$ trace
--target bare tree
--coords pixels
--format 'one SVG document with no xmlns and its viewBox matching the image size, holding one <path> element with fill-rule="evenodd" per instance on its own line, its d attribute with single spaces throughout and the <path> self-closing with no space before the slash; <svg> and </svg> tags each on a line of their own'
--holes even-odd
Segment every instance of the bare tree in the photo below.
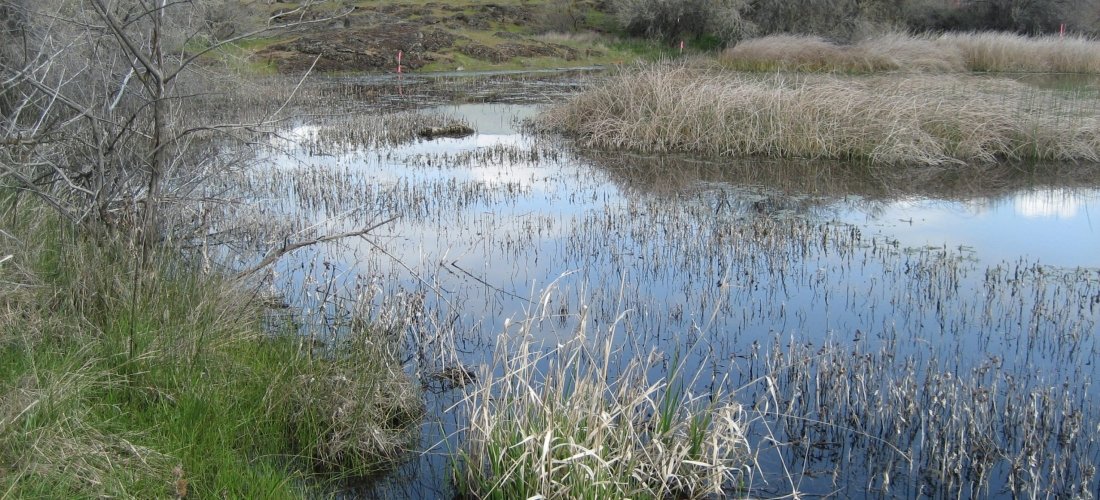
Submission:
<svg viewBox="0 0 1100 500">
<path fill-rule="evenodd" d="M 629 33 L 634 35 L 673 40 L 684 38 L 698 39 L 707 36 L 713 36 L 723 42 L 734 42 L 752 32 L 752 25 L 744 20 L 741 15 L 746 6 L 745 0 L 614 0 L 613 5 L 619 24 Z"/>
<path fill-rule="evenodd" d="M 753 0 L 747 15 L 763 34 L 782 33 L 812 34 L 840 40 L 848 39 L 856 32 L 861 13 L 860 2 L 856 0 Z"/>
<path fill-rule="evenodd" d="M 271 115 L 246 123 L 214 123 L 193 109 L 209 91 L 201 86 L 200 58 L 225 44 L 271 29 L 325 21 L 331 18 L 305 20 L 310 1 L 281 17 L 293 21 L 275 26 L 269 22 L 255 30 L 224 38 L 224 27 L 210 26 L 209 3 L 171 0 L 0 0 L 0 11 L 7 14 L 3 34 L 4 48 L 0 55 L 0 104 L 4 112 L 0 120 L 0 178 L 11 187 L 40 196 L 64 217 L 94 230 L 132 230 L 145 251 L 166 235 L 162 214 L 166 197 L 165 189 L 181 190 L 218 171 L 215 139 L 238 139 L 270 122 Z"/>
</svg>

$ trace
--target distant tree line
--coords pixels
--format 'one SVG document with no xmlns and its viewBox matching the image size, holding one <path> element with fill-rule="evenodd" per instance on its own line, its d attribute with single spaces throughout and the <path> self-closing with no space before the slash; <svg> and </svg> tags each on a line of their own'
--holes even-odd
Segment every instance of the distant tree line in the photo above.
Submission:
<svg viewBox="0 0 1100 500">
<path fill-rule="evenodd" d="M 780 33 L 816 35 L 838 41 L 847 41 L 887 30 L 934 31 L 970 31 L 993 30 L 1029 34 L 1056 34 L 1064 23 L 1066 31 L 1093 35 L 1100 32 L 1100 3 L 1095 0 L 612 0 L 612 8 L 621 27 L 631 35 L 672 40 L 685 38 L 693 40 L 712 39 L 719 43 L 728 44 L 744 38 Z"/>
</svg>

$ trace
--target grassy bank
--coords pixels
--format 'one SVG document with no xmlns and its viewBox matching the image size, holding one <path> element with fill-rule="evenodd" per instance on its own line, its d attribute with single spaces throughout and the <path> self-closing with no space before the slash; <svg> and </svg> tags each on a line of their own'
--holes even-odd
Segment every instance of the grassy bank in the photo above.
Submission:
<svg viewBox="0 0 1100 500">
<path fill-rule="evenodd" d="M 1007 72 L 1100 73 L 1100 41 L 1081 36 L 1052 36 L 1030 37 L 1010 33 L 981 32 L 915 35 L 896 33 L 874 36 L 850 45 L 836 44 L 818 37 L 799 35 L 775 35 L 744 41 L 722 53 L 719 59 L 722 64 L 733 69 L 749 71 L 814 71 L 860 73 L 883 71 L 929 72 Z"/>
<path fill-rule="evenodd" d="M 273 336 L 261 331 L 262 312 L 244 290 L 184 263 L 172 249 L 164 249 L 143 269 L 132 246 L 116 239 L 90 238 L 30 201 L 6 195 L 1 200 L 3 224 L 0 234 L 0 376 L 0 490 L 13 497 L 199 497 L 255 498 L 298 497 L 319 484 L 317 478 L 367 475 L 401 459 L 415 435 L 422 409 L 418 390 L 396 362 L 396 345 L 363 327 L 349 337 L 351 347 L 323 356 L 309 352 L 292 336 Z"/>
<path fill-rule="evenodd" d="M 622 361 L 610 335 L 593 334 L 593 338 L 585 338 L 583 311 L 580 328 L 573 338 L 549 352 L 541 352 L 530 340 L 535 317 L 519 324 L 513 342 L 501 337 L 494 360 L 498 374 L 483 373 L 482 380 L 468 393 L 463 405 L 470 418 L 455 472 L 458 493 L 478 498 L 701 498 L 723 494 L 738 486 L 751 459 L 744 431 L 747 420 L 741 406 L 726 394 L 691 394 L 698 374 L 686 372 L 675 355 L 664 378 L 653 380 L 648 375 L 649 370 L 666 361 L 658 352 Z"/>
<path fill-rule="evenodd" d="M 1100 161 L 1100 123 L 1096 120 L 1097 100 L 1036 89 L 1011 80 L 950 76 L 906 75 L 847 78 L 828 75 L 785 75 L 757 76 L 718 71 L 703 71 L 675 65 L 650 65 L 612 78 L 541 115 L 540 127 L 574 136 L 585 147 L 623 149 L 652 153 L 681 152 L 718 156 L 764 156 L 853 160 L 876 165 L 945 166 L 966 163 L 991 163 L 1008 160 Z"/>
</svg>

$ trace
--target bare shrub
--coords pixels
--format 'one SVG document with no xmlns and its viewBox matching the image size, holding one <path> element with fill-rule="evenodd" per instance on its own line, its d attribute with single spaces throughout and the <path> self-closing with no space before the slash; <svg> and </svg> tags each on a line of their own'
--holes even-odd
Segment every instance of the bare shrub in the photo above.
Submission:
<svg viewBox="0 0 1100 500">
<path fill-rule="evenodd" d="M 586 20 L 586 12 L 590 7 L 584 0 L 565 0 L 561 1 L 550 2 L 538 7 L 539 11 L 537 16 L 538 24 L 535 31 L 542 32 L 574 32 L 579 30 Z"/>
<path fill-rule="evenodd" d="M 752 3 L 752 8 L 746 14 L 762 34 L 804 34 L 844 40 L 850 39 L 857 31 L 860 14 L 860 3 L 855 0 L 758 0 Z"/>
<path fill-rule="evenodd" d="M 242 8 L 240 2 L 232 0 L 208 0 L 197 5 L 199 9 L 198 14 L 201 18 L 202 23 L 200 27 L 213 41 L 226 40 L 238 35 L 250 32 L 262 27 L 265 17 L 257 15 L 256 9 Z"/>
<path fill-rule="evenodd" d="M 0 58 L 0 92 L 5 112 L 0 117 L 0 182 L 39 197 L 65 218 L 84 227 L 133 235 L 145 249 L 171 235 L 162 212 L 188 199 L 202 180 L 233 167 L 235 158 L 225 153 L 227 143 L 249 141 L 249 134 L 263 128 L 264 117 L 250 123 L 217 123 L 199 109 L 214 97 L 241 84 L 219 86 L 195 65 L 201 56 L 235 38 L 219 38 L 226 32 L 207 21 L 232 21 L 217 12 L 222 3 L 188 2 L 89 1 L 53 0 L 31 2 L 8 0 L 0 4 L 8 16 L 4 51 Z"/>
</svg>

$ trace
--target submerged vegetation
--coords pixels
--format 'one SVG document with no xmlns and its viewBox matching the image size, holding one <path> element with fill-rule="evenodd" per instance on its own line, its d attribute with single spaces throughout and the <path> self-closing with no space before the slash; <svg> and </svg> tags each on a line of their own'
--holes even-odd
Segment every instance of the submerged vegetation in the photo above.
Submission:
<svg viewBox="0 0 1100 500">
<path fill-rule="evenodd" d="M 744 41 L 724 51 L 719 59 L 722 64 L 733 69 L 753 71 L 814 71 L 860 73 L 884 71 L 923 72 L 1015 72 L 1100 73 L 1100 41 L 1079 35 L 1030 37 L 999 32 L 977 32 L 916 35 L 893 33 L 872 36 L 849 45 L 837 44 L 815 36 L 779 34 Z"/>
<path fill-rule="evenodd" d="M 902 182 L 883 187 L 854 167 L 841 179 L 824 163 L 789 171 L 782 162 L 705 162 L 705 166 L 742 175 L 679 179 L 686 169 L 667 157 L 640 158 L 604 151 L 596 169 L 572 164 L 574 151 L 544 137 L 508 136 L 497 144 L 478 136 L 450 143 L 418 142 L 377 149 L 369 140 L 302 141 L 295 146 L 320 156 L 238 178 L 271 210 L 302 210 L 328 221 L 338 216 L 352 228 L 379 214 L 361 208 L 365 199 L 385 203 L 385 213 L 400 217 L 392 233 L 418 243 L 345 248 L 315 255 L 298 277 L 324 276 L 323 287 L 380 295 L 360 301 L 368 306 L 387 294 L 413 294 L 426 304 L 407 313 L 417 344 L 462 342 L 461 361 L 483 362 L 481 369 L 413 363 L 450 379 L 440 384 L 441 412 L 457 421 L 421 445 L 442 449 L 456 489 L 476 497 L 612 495 L 663 496 L 661 490 L 689 496 L 715 491 L 756 496 L 835 491 L 909 495 L 1003 494 L 1070 495 L 1095 489 L 1096 440 L 1089 432 L 1100 418 L 1089 400 L 1098 294 L 1096 269 L 1068 270 L 1025 264 L 982 268 L 961 248 L 908 249 L 888 235 L 808 216 L 826 202 L 802 194 L 891 199 L 899 192 L 986 206 L 1036 179 L 966 177 L 983 171 L 964 169 L 954 185 L 908 189 Z M 543 308 L 529 320 L 497 328 L 530 284 L 565 267 L 598 270 L 533 300 Z M 700 458 L 691 444 L 701 429 L 726 432 L 727 462 Z M 347 120 L 308 136 L 321 138 L 343 130 L 371 130 L 375 119 Z M 745 184 L 775 186 L 785 181 L 798 196 L 746 193 Z M 977 200 L 974 182 L 1009 185 Z M 668 482 L 643 474 L 660 460 Z M 718 408 L 738 427 L 714 428 Z M 661 421 L 670 423 L 666 441 L 654 440 Z M 605 199 L 609 184 L 629 194 Z M 326 164 L 329 153 L 345 161 Z M 574 287 L 591 292 L 585 302 Z M 631 291 L 614 298 L 616 287 Z M 536 202 L 552 209 L 530 210 Z"/>
<path fill-rule="evenodd" d="M 993 354 L 965 371 L 956 368 L 962 360 L 945 356 L 928 359 L 900 353 L 893 343 L 876 350 L 828 338 L 821 347 L 792 342 L 785 345 L 777 338 L 765 357 L 768 396 L 756 408 L 792 441 L 788 442 L 795 466 L 826 454 L 849 455 L 847 450 L 862 448 L 861 457 L 837 461 L 836 467 L 854 466 L 869 473 L 867 489 L 885 495 L 908 491 L 960 492 L 963 496 L 982 497 L 1006 495 L 1030 497 L 1089 498 L 1098 468 L 1088 453 L 1100 446 L 1100 436 L 1085 422 L 1097 422 L 1096 408 L 1085 394 L 1061 385 L 1035 385 L 1003 370 L 1004 360 Z"/>
<path fill-rule="evenodd" d="M 276 2 L 254 18 L 231 1 L 164 3 L 1 0 L 0 56 L 0 486 L 6 497 L 296 497 L 322 494 L 420 460 L 436 460 L 432 480 L 473 498 L 756 496 L 828 492 L 947 496 L 1088 496 L 1097 491 L 1100 417 L 1092 384 L 1100 309 L 1100 275 L 1095 268 L 1057 268 L 1026 260 L 982 266 L 966 243 L 929 239 L 910 249 L 899 241 L 915 225 L 912 212 L 867 226 L 837 220 L 855 205 L 869 220 L 891 210 L 896 194 L 987 208 L 1022 186 L 1076 208 L 1078 185 L 1093 193 L 1100 152 L 1100 105 L 1092 94 L 1040 90 L 1014 80 L 952 73 L 1014 70 L 1097 72 L 1095 41 L 1073 35 L 1059 40 L 1005 35 L 880 36 L 848 47 L 810 36 L 775 36 L 742 43 L 716 64 L 650 65 L 615 75 L 565 81 L 346 76 L 249 86 L 210 71 L 214 61 L 254 49 L 285 70 L 388 68 L 397 49 L 414 68 L 454 69 L 465 64 L 523 65 L 670 53 L 670 43 L 687 34 L 689 48 L 711 48 L 751 33 L 792 32 L 807 11 L 803 31 L 848 40 L 869 17 L 831 19 L 849 0 L 803 0 L 768 4 L 735 0 L 454 3 Z M 583 92 L 548 110 L 535 127 L 574 136 L 581 149 L 555 136 L 513 134 L 498 109 L 481 109 L 486 127 L 425 108 L 456 100 L 545 103 L 587 85 Z M 778 160 L 730 164 L 739 155 L 840 161 L 788 169 Z M 745 69 L 898 73 L 889 75 L 743 74 L 720 64 Z M 285 38 L 237 40 L 238 22 L 264 32 L 279 24 Z M 662 39 L 635 47 L 617 39 L 616 28 Z M 666 155 L 634 157 L 621 152 L 705 154 L 690 167 Z M 524 26 L 535 12 L 547 14 L 544 26 Z M 383 40 L 385 51 L 362 48 L 364 39 Z M 559 276 L 540 297 L 531 290 Z"/>
<path fill-rule="evenodd" d="M 1012 80 L 949 76 L 908 75 L 850 78 L 828 75 L 747 75 L 665 64 L 647 66 L 612 77 L 543 114 L 540 127 L 573 136 L 585 147 L 629 150 L 650 153 L 684 152 L 715 156 L 773 156 L 795 158 L 854 160 L 875 165 L 908 165 L 947 167 L 956 164 L 1021 160 L 1100 161 L 1100 123 L 1097 119 L 1098 99 L 1041 91 Z"/>
<path fill-rule="evenodd" d="M 392 276 L 396 289 L 423 292 L 428 303 L 414 329 L 422 338 L 451 337 L 474 350 L 460 359 L 482 365 L 452 393 L 442 392 L 447 427 L 428 443 L 455 478 L 455 488 L 474 497 L 570 497 L 588 494 L 658 496 L 664 487 L 688 497 L 710 491 L 722 476 L 722 494 L 759 496 L 840 491 L 849 495 L 1075 495 L 1094 490 L 1097 442 L 1093 432 L 1100 416 L 1090 400 L 1100 296 L 1097 270 L 1039 266 L 1027 259 L 1001 264 L 955 243 L 912 248 L 897 240 L 909 227 L 879 231 L 895 220 L 889 208 L 899 197 L 931 198 L 984 222 L 1007 216 L 983 210 L 1012 200 L 1011 193 L 1043 186 L 1055 197 L 1072 185 L 1094 197 L 1095 168 L 1055 164 L 1056 180 L 1047 171 L 958 169 L 948 184 L 918 176 L 883 184 L 854 164 L 839 177 L 833 163 L 765 161 L 701 161 L 686 165 L 673 157 L 577 151 L 543 136 L 509 136 L 491 146 L 474 137 L 457 144 L 414 143 L 386 151 L 386 158 L 364 153 L 356 164 L 266 173 L 267 181 L 251 181 L 265 193 L 295 193 L 301 206 L 327 216 L 349 212 L 365 199 L 385 199 L 396 216 L 394 235 L 414 234 L 419 246 L 386 246 L 412 268 L 393 272 L 390 256 L 350 249 L 327 259 L 362 257 L 345 287 L 357 290 L 378 285 L 377 275 Z M 692 458 L 690 421 L 704 421 L 713 407 L 733 413 L 744 438 L 721 469 L 704 469 L 718 461 Z M 685 431 L 667 437 L 683 447 L 651 448 L 661 413 Z M 582 270 L 561 278 L 554 290 L 528 300 L 525 289 L 562 269 Z M 631 472 L 663 459 L 671 483 L 646 483 Z M 836 221 L 837 213 L 853 208 L 837 199 L 852 198 L 874 222 L 864 225 Z M 477 105 L 470 116 L 503 114 L 514 107 Z M 520 308 L 539 307 L 522 322 L 503 322 Z M 916 218 L 917 230 L 939 227 L 918 222 L 925 212 L 904 210 L 897 215 Z M 681 413 L 667 413 L 667 401 L 682 401 Z"/>
</svg>

